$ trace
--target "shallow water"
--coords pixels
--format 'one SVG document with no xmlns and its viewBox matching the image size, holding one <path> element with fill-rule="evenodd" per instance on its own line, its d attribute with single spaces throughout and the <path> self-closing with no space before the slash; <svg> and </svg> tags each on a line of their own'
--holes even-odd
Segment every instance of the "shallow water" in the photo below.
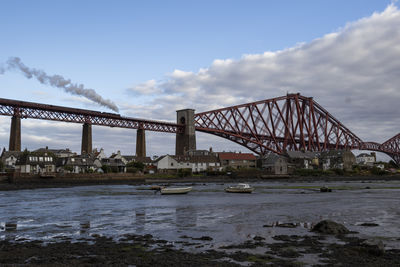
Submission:
<svg viewBox="0 0 400 267">
<path fill-rule="evenodd" d="M 0 239 L 21 240 L 41 240 L 50 242 L 69 239 L 73 241 L 97 235 L 109 236 L 119 240 L 124 234 L 141 234 L 150 233 L 156 238 L 177 241 L 201 242 L 182 237 L 185 236 L 194 237 L 209 236 L 213 238 L 213 242 L 207 242 L 213 247 L 241 242 L 257 236 L 261 236 L 272 242 L 272 236 L 282 234 L 297 235 L 310 234 L 309 227 L 323 219 L 330 219 L 343 224 L 352 231 L 358 231 L 360 237 L 381 239 L 388 248 L 400 248 L 400 234 L 398 230 L 400 219 L 400 183 L 395 181 L 386 182 L 378 181 L 365 183 L 361 182 L 326 182 L 292 183 L 272 182 L 252 183 L 256 190 L 251 194 L 236 194 L 226 193 L 222 190 L 230 184 L 220 184 L 210 183 L 193 185 L 193 191 L 185 195 L 160 195 L 148 190 L 139 190 L 140 186 L 116 185 L 24 190 L 0 192 Z M 297 228 L 263 227 L 265 225 L 275 226 L 277 222 L 299 224 Z M 318 188 L 324 185 L 334 189 L 332 193 L 320 193 Z M 359 225 L 366 222 L 380 224 L 376 227 L 367 227 Z"/>
</svg>

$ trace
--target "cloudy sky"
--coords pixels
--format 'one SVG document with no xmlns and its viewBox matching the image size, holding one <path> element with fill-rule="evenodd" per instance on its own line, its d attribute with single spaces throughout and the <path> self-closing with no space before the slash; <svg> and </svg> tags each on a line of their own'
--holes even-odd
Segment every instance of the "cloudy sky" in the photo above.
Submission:
<svg viewBox="0 0 400 267">
<path fill-rule="evenodd" d="M 110 112 L 117 111 L 123 115 L 141 118 L 174 121 L 176 109 L 193 108 L 199 112 L 298 92 L 315 100 L 363 140 L 368 141 L 383 142 L 400 132 L 400 11 L 396 2 L 379 0 L 330 1 L 141 1 L 12 1 L 2 0 L 0 4 L 0 97 Z M 32 120 L 22 120 L 22 148 L 34 149 L 42 147 L 80 149 L 81 125 Z M 93 127 L 93 147 L 104 147 L 107 154 L 119 150 L 124 154 L 135 154 L 135 130 L 100 127 Z M 174 154 L 175 138 L 172 134 L 147 133 L 147 150 L 149 155 Z M 198 148 L 231 151 L 247 150 L 226 140 L 204 134 L 197 134 Z M 10 117 L 0 117 L 0 146 L 8 147 Z"/>
</svg>

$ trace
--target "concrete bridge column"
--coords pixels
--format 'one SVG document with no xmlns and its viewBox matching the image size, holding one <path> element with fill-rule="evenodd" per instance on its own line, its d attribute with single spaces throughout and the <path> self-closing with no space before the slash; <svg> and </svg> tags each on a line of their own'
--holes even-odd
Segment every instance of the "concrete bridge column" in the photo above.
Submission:
<svg viewBox="0 0 400 267">
<path fill-rule="evenodd" d="M 178 110 L 177 113 L 177 123 L 181 125 L 184 125 L 184 132 L 182 133 L 177 133 L 176 138 L 176 155 L 184 155 L 187 151 L 196 149 L 195 123 L 194 120 L 194 109 L 185 109 L 183 110 Z"/>
<path fill-rule="evenodd" d="M 14 115 L 11 120 L 10 136 L 9 143 L 9 151 L 21 151 L 21 118 L 18 116 L 16 116 Z"/>
<path fill-rule="evenodd" d="M 93 152 L 92 151 L 92 125 L 88 123 L 85 123 L 83 124 L 82 137 L 81 154 L 85 154 Z"/>
<path fill-rule="evenodd" d="M 136 155 L 138 158 L 142 158 L 146 157 L 146 147 L 145 134 L 145 130 L 143 129 L 139 129 L 137 130 L 136 147 Z"/>
</svg>

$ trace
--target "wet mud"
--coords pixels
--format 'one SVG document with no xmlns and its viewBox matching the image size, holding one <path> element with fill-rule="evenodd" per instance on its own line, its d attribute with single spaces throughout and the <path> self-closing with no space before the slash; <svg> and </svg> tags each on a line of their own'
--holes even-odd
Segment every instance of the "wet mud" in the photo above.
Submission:
<svg viewBox="0 0 400 267">
<path fill-rule="evenodd" d="M 200 250 L 196 252 L 188 252 L 181 248 L 179 249 L 166 240 L 155 239 L 151 234 L 144 235 L 125 235 L 118 241 L 104 237 L 98 237 L 78 242 L 63 241 L 55 243 L 44 243 L 40 241 L 19 242 L 4 240 L 0 242 L 0 266 L 400 266 L 400 250 L 385 250 L 378 245 L 369 243 L 364 239 L 353 236 L 349 237 L 344 235 L 335 237 L 341 242 L 326 242 L 326 236 L 322 235 L 311 236 L 283 235 L 274 236 L 275 243 L 266 243 L 262 237 L 255 237 L 240 244 L 225 246 L 210 250 Z M 313 263 L 307 262 L 307 255 L 315 255 L 318 260 Z M 266 248 L 266 253 L 252 253 L 253 248 Z M 200 239 L 206 242 L 213 238 L 204 236 Z M 193 240 L 196 238 L 186 237 Z"/>
</svg>

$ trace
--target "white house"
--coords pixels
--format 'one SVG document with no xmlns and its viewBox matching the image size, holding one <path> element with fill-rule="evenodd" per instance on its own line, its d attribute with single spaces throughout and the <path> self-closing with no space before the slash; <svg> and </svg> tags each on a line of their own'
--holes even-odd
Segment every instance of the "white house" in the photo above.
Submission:
<svg viewBox="0 0 400 267">
<path fill-rule="evenodd" d="M 42 173 L 53 173 L 56 171 L 56 167 L 55 160 L 52 156 L 46 155 L 40 155 L 30 154 L 25 157 L 21 157 L 17 162 L 16 165 L 16 169 L 20 170 L 21 173 L 29 173 L 33 174 Z"/>
<path fill-rule="evenodd" d="M 158 158 L 154 163 L 157 168 L 158 171 L 165 172 L 169 170 L 190 169 L 194 168 L 193 167 L 193 163 L 190 162 L 188 157 L 187 160 L 186 160 L 182 158 L 174 156 L 169 155 L 165 155 Z"/>
<path fill-rule="evenodd" d="M 376 153 L 372 152 L 370 153 L 372 154 L 363 153 L 357 156 L 356 159 L 356 163 L 359 165 L 370 166 L 372 167 L 376 161 Z"/>
<path fill-rule="evenodd" d="M 14 169 L 17 162 L 17 161 L 22 154 L 24 152 L 12 151 L 5 151 L 5 149 L 4 149 L 1 156 L 1 160 L 3 161 L 5 167 Z"/>
</svg>

